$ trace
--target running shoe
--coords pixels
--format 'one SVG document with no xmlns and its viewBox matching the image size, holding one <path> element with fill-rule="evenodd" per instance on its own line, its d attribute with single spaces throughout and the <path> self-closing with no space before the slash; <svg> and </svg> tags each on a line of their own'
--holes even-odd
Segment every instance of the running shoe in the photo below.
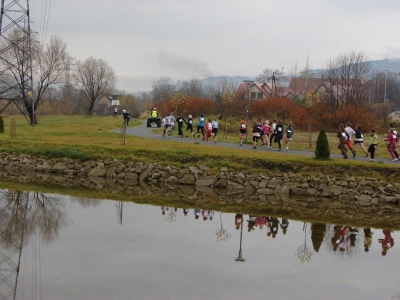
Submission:
<svg viewBox="0 0 400 300">
<path fill-rule="evenodd" d="M 394 163 L 394 161 L 398 161 L 398 158 L 392 160 Z"/>
<path fill-rule="evenodd" d="M 356 151 L 353 151 L 353 160 L 356 156 Z"/>
<path fill-rule="evenodd" d="M 365 154 L 366 159 L 367 158 L 369 153 L 367 151 Z"/>
</svg>

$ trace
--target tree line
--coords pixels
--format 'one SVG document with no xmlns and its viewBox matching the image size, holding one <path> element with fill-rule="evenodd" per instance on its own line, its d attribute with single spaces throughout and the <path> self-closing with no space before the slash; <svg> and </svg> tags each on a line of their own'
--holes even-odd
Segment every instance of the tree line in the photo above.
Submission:
<svg viewBox="0 0 400 300">
<path fill-rule="evenodd" d="M 116 89 L 116 73 L 106 60 L 90 57 L 82 61 L 75 59 L 67 50 L 67 45 L 59 36 L 52 36 L 47 43 L 43 44 L 33 34 L 32 39 L 32 60 L 34 84 L 34 91 L 29 91 L 23 79 L 28 70 L 27 51 L 28 43 L 21 43 L 21 29 L 15 29 L 2 39 L 0 46 L 5 54 L 0 61 L 0 68 L 5 71 L 11 66 L 18 66 L 14 71 L 0 72 L 0 92 L 4 98 L 33 99 L 33 106 L 28 102 L 21 102 L 27 112 L 31 117 L 33 110 L 40 110 L 40 114 L 93 114 L 96 110 L 97 102 L 102 95 L 119 95 L 120 104 L 130 111 L 136 113 L 150 110 L 154 106 L 158 106 L 161 112 L 165 113 L 170 110 L 186 114 L 210 113 L 226 118 L 231 117 L 236 118 L 243 115 L 248 106 L 251 118 L 277 118 L 297 120 L 305 127 L 310 125 L 332 127 L 340 120 L 347 121 L 346 118 L 358 119 L 367 117 L 375 121 L 379 119 L 384 122 L 391 109 L 391 104 L 400 104 L 400 75 L 393 72 L 375 72 L 371 70 L 367 57 L 363 52 L 350 51 L 328 60 L 324 68 L 316 72 L 311 70 L 308 64 L 300 71 L 296 65 L 286 73 L 283 68 L 279 70 L 265 69 L 255 79 L 259 82 L 267 82 L 274 78 L 277 87 L 288 86 L 293 78 L 300 78 L 299 85 L 292 87 L 295 96 L 291 99 L 275 98 L 247 103 L 247 93 L 237 93 L 238 84 L 229 77 L 222 77 L 213 83 L 207 84 L 196 78 L 179 81 L 175 81 L 169 77 L 162 77 L 153 81 L 152 90 L 139 96 Z M 318 78 L 323 86 L 325 91 L 316 93 L 310 83 L 312 78 Z M 296 89 L 303 91 L 297 94 Z"/>
</svg>

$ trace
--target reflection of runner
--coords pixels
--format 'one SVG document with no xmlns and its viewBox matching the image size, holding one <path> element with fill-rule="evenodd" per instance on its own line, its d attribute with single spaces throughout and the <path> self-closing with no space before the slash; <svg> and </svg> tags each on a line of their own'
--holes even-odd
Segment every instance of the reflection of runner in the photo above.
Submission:
<svg viewBox="0 0 400 300">
<path fill-rule="evenodd" d="M 350 241 L 349 236 L 348 229 L 347 227 L 343 227 L 341 230 L 341 241 L 339 245 L 339 249 L 340 251 L 344 251 L 348 245 Z"/>
<path fill-rule="evenodd" d="M 200 213 L 201 213 L 200 209 L 194 209 L 194 213 L 195 219 L 199 219 Z"/>
<path fill-rule="evenodd" d="M 341 226 L 337 225 L 335 225 L 333 229 L 334 229 L 334 234 L 331 240 L 332 248 L 333 246 L 333 251 L 336 251 L 340 242 L 341 238 Z"/>
<path fill-rule="evenodd" d="M 250 231 L 254 230 L 254 228 L 256 224 L 257 217 L 250 215 L 249 216 L 249 220 L 247 221 L 248 223 L 248 232 L 252 232 Z"/>
<path fill-rule="evenodd" d="M 202 213 L 203 220 L 206 221 L 207 220 L 209 215 L 209 211 L 207 210 L 202 210 L 201 215 Z"/>
<path fill-rule="evenodd" d="M 384 231 L 383 229 L 384 239 L 378 239 L 379 243 L 383 244 L 382 245 L 382 256 L 384 256 L 386 255 L 388 250 L 394 246 L 394 240 L 391 236 L 391 232 L 389 229 L 385 229 Z"/>
<path fill-rule="evenodd" d="M 275 238 L 278 232 L 279 226 L 279 222 L 277 218 L 271 218 L 271 228 L 272 238 Z"/>
<path fill-rule="evenodd" d="M 282 219 L 281 225 L 282 233 L 285 234 L 286 234 L 289 224 L 289 223 L 288 219 Z"/>
<path fill-rule="evenodd" d="M 259 226 L 260 230 L 263 229 L 263 225 L 264 226 L 266 222 L 265 217 L 258 217 L 257 220 L 257 226 Z"/>
<path fill-rule="evenodd" d="M 348 232 L 349 234 L 350 245 L 351 247 L 355 247 L 355 242 L 357 238 L 358 234 L 358 229 L 356 228 L 350 227 Z"/>
<path fill-rule="evenodd" d="M 243 221 L 243 214 L 236 214 L 235 217 L 235 224 L 236 230 L 240 230 L 239 229 Z"/>
<path fill-rule="evenodd" d="M 371 247 L 372 241 L 372 235 L 373 233 L 370 228 L 365 228 L 363 229 L 364 233 L 364 251 L 367 252 L 368 252 L 370 247 Z"/>
</svg>

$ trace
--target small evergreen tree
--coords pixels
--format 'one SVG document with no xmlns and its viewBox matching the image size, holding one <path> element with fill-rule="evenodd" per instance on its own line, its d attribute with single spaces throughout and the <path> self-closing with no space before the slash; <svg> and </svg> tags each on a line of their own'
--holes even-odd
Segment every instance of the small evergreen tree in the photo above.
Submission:
<svg viewBox="0 0 400 300">
<path fill-rule="evenodd" d="M 0 117 L 0 133 L 4 133 L 4 122 L 1 116 Z"/>
<path fill-rule="evenodd" d="M 330 158 L 330 152 L 329 145 L 326 133 L 324 129 L 322 129 L 319 134 L 316 145 L 315 155 L 317 159 L 326 159 Z"/>
</svg>

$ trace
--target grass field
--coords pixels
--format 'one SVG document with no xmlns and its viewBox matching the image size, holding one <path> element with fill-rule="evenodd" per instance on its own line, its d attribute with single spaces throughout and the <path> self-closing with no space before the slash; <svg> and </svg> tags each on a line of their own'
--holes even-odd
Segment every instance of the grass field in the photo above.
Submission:
<svg viewBox="0 0 400 300">
<path fill-rule="evenodd" d="M 113 133 L 114 129 L 122 129 L 122 118 L 118 118 L 94 116 L 40 116 L 36 126 L 32 126 L 21 116 L 4 116 L 5 132 L 0 135 L 0 152 L 13 153 L 23 153 L 48 157 L 67 157 L 84 161 L 97 159 L 108 160 L 116 159 L 150 162 L 158 162 L 165 165 L 187 166 L 185 165 L 204 163 L 216 169 L 222 166 L 228 166 L 235 169 L 265 170 L 267 168 L 277 168 L 281 170 L 288 170 L 315 173 L 327 172 L 331 174 L 345 171 L 354 174 L 366 175 L 377 174 L 393 174 L 393 170 L 399 167 L 375 163 L 336 159 L 321 161 L 308 157 L 293 154 L 284 156 L 276 152 L 244 151 L 240 149 L 231 149 L 214 147 L 212 153 L 200 143 L 182 143 L 171 141 L 161 143 L 155 140 L 139 138 L 134 136 L 126 136 L 125 144 L 123 144 L 122 134 Z M 309 134 L 302 132 L 295 132 L 294 140 L 290 148 L 315 151 L 309 148 Z M 334 134 L 328 134 L 329 141 L 332 153 L 339 153 L 337 146 L 337 139 Z M 238 136 L 231 136 L 223 140 L 221 131 L 220 141 L 238 143 Z M 389 157 L 383 143 L 378 151 L 378 157 Z M 15 138 L 11 137 L 11 120 L 15 120 Z M 130 126 L 141 124 L 141 120 L 133 119 Z M 317 138 L 317 133 L 312 133 L 313 146 Z"/>
</svg>

